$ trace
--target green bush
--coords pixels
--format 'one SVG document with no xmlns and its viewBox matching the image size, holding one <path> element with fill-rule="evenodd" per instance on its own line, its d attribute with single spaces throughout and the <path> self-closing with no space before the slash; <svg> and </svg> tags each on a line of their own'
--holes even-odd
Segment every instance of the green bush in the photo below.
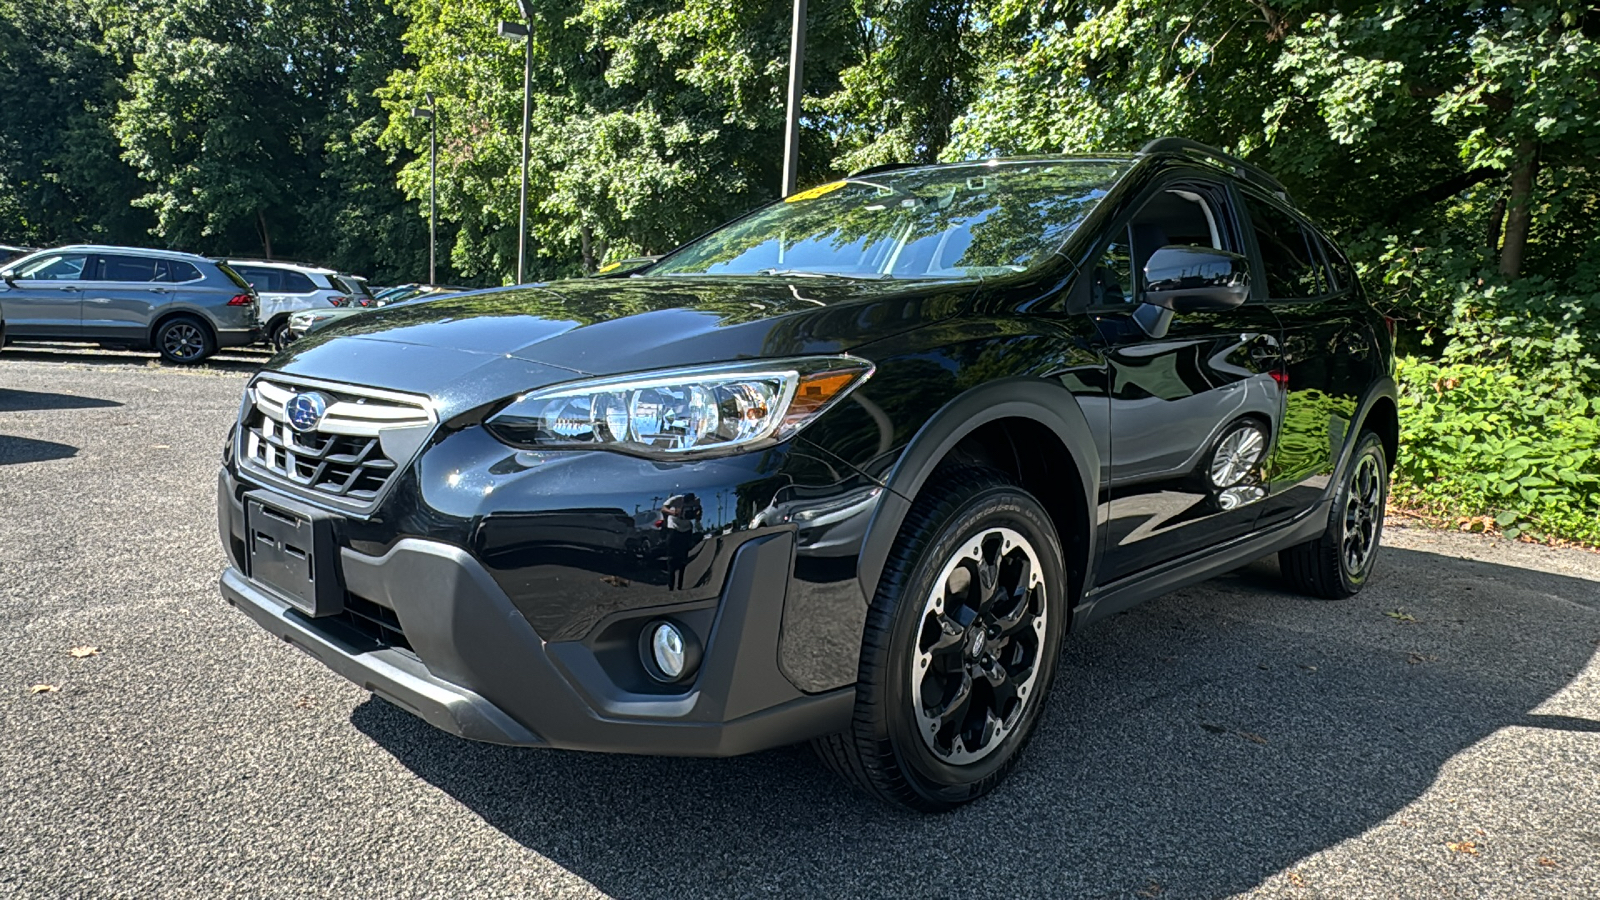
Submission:
<svg viewBox="0 0 1600 900">
<path fill-rule="evenodd" d="M 1406 357 L 1399 366 L 1402 451 L 1395 478 L 1395 495 L 1404 503 L 1452 516 L 1492 516 L 1510 537 L 1522 532 L 1600 544 L 1600 403 L 1586 378 L 1557 377 L 1554 371 L 1515 373 L 1509 365 L 1478 362 L 1429 362 Z"/>
</svg>

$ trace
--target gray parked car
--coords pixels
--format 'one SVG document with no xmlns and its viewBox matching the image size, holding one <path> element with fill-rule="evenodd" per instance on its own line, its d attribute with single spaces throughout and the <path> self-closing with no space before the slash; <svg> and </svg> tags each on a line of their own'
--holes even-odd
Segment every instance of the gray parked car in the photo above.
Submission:
<svg viewBox="0 0 1600 900">
<path fill-rule="evenodd" d="M 122 247 L 78 245 L 35 252 L 0 268 L 0 314 L 6 341 L 76 341 L 156 350 L 168 362 L 187 364 L 201 362 L 221 347 L 246 346 L 261 336 L 258 296 L 246 281 L 227 266 L 194 254 Z"/>
</svg>

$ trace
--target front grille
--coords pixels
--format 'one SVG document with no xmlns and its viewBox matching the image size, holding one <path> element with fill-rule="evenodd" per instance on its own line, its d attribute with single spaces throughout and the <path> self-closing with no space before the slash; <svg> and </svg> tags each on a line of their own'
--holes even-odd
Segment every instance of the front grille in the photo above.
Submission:
<svg viewBox="0 0 1600 900">
<path fill-rule="evenodd" d="M 405 395 L 313 382 L 280 380 L 263 377 L 250 386 L 241 419 L 239 457 L 245 468 L 267 475 L 301 493 L 361 513 L 374 507 L 391 481 L 431 432 L 437 420 L 426 400 Z M 316 394 L 326 409 L 312 430 L 300 431 L 290 425 L 286 405 L 301 393 Z"/>
<path fill-rule="evenodd" d="M 334 619 L 341 622 L 383 646 L 397 648 L 410 652 L 414 652 L 402 629 L 398 618 L 393 610 L 363 598 L 347 593 L 345 597 L 344 611 Z"/>
</svg>

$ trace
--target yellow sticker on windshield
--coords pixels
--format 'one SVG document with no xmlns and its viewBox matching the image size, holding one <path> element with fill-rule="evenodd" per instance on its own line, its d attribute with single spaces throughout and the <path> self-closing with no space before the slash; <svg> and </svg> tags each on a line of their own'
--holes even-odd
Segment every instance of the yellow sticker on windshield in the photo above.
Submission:
<svg viewBox="0 0 1600 900">
<path fill-rule="evenodd" d="M 598 268 L 596 274 L 603 274 L 618 268 L 622 265 L 620 260 L 606 264 Z"/>
<path fill-rule="evenodd" d="M 846 186 L 847 181 L 841 180 L 820 185 L 792 194 L 785 198 L 785 202 L 797 202 L 816 198 L 840 189 Z"/>
</svg>

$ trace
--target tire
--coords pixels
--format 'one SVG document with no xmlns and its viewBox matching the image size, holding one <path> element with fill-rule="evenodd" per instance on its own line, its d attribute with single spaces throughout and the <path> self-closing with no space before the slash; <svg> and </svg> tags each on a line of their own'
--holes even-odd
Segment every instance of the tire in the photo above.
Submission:
<svg viewBox="0 0 1600 900">
<path fill-rule="evenodd" d="M 951 809 L 992 791 L 1016 765 L 1047 701 L 1065 630 L 1064 576 L 1060 542 L 1048 514 L 1035 498 L 990 469 L 942 469 L 929 479 L 902 525 L 869 610 L 860 658 L 855 711 L 850 729 L 812 742 L 823 762 L 866 793 L 887 803 L 930 813 Z M 961 696 L 966 683 L 966 704 L 946 701 Z M 964 620 L 977 627 L 949 630 Z M 936 716 L 941 710 L 953 713 L 945 723 Z"/>
<path fill-rule="evenodd" d="M 1379 552 L 1388 492 L 1388 471 L 1382 443 L 1377 434 L 1364 430 L 1359 439 L 1330 511 L 1327 529 L 1316 539 L 1281 551 L 1279 555 L 1280 568 L 1289 585 L 1295 590 L 1326 599 L 1343 599 L 1358 593 L 1370 578 Z"/>
<path fill-rule="evenodd" d="M 287 318 L 280 320 L 269 329 L 267 340 L 274 352 L 281 352 L 292 342 L 293 338 L 290 332 Z"/>
<path fill-rule="evenodd" d="M 190 365 L 199 363 L 213 355 L 217 348 L 216 340 L 207 324 L 196 316 L 178 315 L 166 320 L 159 325 L 154 335 L 154 344 L 157 351 L 166 362 L 182 365 Z"/>
</svg>

